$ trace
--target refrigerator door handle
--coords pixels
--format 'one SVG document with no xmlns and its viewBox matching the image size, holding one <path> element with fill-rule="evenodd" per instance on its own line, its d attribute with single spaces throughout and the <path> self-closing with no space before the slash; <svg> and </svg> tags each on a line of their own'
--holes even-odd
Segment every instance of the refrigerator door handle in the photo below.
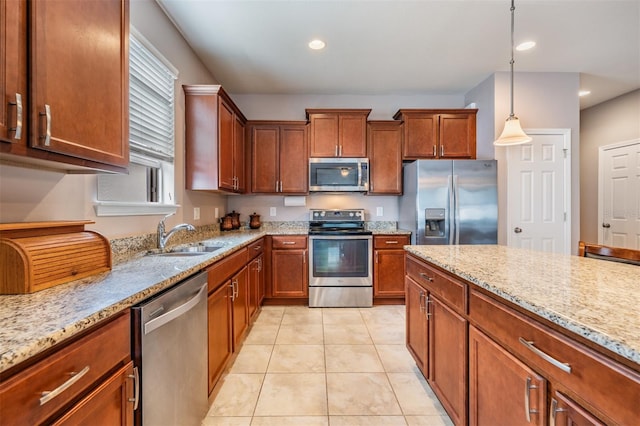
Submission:
<svg viewBox="0 0 640 426">
<path fill-rule="evenodd" d="M 460 238 L 460 229 L 459 194 L 458 175 L 453 175 L 453 186 L 454 202 L 453 213 L 454 219 L 455 237 L 454 244 L 459 244 Z"/>
<path fill-rule="evenodd" d="M 454 233 L 456 229 L 455 218 L 455 195 L 453 189 L 453 175 L 448 175 L 447 179 L 448 193 L 448 200 L 449 200 L 447 220 L 449 224 L 448 228 L 448 244 L 450 245 L 454 244 Z"/>
</svg>

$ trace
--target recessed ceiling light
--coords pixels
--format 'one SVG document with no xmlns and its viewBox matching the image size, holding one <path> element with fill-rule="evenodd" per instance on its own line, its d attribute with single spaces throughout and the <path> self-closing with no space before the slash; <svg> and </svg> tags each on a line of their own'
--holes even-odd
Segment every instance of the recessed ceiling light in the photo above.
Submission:
<svg viewBox="0 0 640 426">
<path fill-rule="evenodd" d="M 535 41 L 526 41 L 524 42 L 519 44 L 516 48 L 516 50 L 521 51 L 529 50 L 530 49 L 534 47 L 535 47 L 536 43 Z"/>
<path fill-rule="evenodd" d="M 317 39 L 315 39 L 308 43 L 309 48 L 313 49 L 314 50 L 318 50 L 323 49 L 326 45 L 324 41 Z"/>
<path fill-rule="evenodd" d="M 581 97 L 586 96 L 590 94 L 592 92 L 589 90 L 580 90 L 578 94 L 580 98 Z"/>
</svg>

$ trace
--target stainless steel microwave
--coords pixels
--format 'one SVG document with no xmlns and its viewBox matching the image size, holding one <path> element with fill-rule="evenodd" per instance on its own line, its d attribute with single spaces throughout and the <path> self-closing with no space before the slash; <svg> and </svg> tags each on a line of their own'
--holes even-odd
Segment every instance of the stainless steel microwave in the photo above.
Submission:
<svg viewBox="0 0 640 426">
<path fill-rule="evenodd" d="M 367 192 L 369 188 L 369 162 L 368 158 L 309 158 L 309 192 Z"/>
</svg>

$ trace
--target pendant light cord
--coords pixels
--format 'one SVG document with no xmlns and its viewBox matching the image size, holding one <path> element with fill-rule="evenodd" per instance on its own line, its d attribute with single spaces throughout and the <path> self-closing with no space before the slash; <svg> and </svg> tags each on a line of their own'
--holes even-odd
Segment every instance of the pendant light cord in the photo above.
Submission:
<svg viewBox="0 0 640 426">
<path fill-rule="evenodd" d="M 510 72 L 510 112 L 509 119 L 514 118 L 514 15 L 515 9 L 514 0 L 511 0 L 511 9 L 510 7 L 511 15 L 511 49 Z"/>
</svg>

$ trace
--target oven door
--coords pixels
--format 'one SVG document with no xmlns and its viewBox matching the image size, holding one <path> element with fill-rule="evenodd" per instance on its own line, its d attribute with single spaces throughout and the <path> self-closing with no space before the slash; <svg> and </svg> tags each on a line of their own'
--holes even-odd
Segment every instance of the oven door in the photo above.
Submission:
<svg viewBox="0 0 640 426">
<path fill-rule="evenodd" d="M 309 237 L 310 248 L 309 253 L 310 258 L 309 267 L 309 287 L 324 286 L 342 287 L 363 286 L 372 286 L 372 235 L 348 235 L 344 236 L 326 235 L 314 235 Z"/>
</svg>

